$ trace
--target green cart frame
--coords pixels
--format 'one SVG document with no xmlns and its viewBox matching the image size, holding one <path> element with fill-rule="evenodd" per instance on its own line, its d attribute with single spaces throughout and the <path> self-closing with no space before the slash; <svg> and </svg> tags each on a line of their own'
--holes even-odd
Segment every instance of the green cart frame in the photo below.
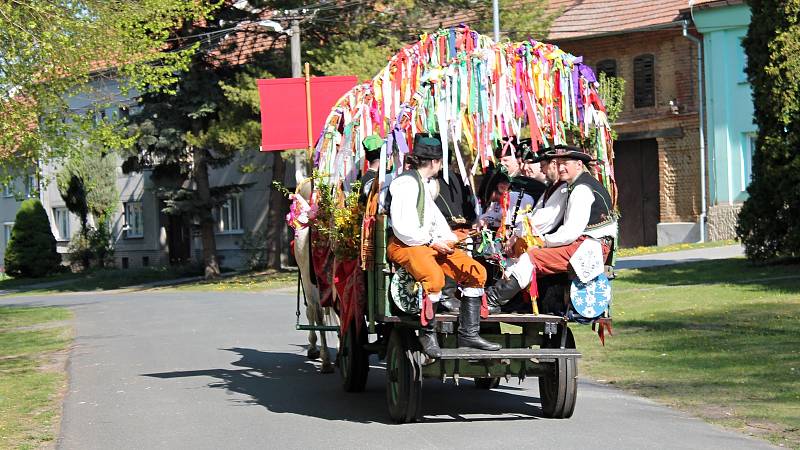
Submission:
<svg viewBox="0 0 800 450">
<path fill-rule="evenodd" d="M 398 423 L 415 422 L 422 417 L 422 391 L 423 379 L 453 380 L 457 383 L 461 377 L 473 378 L 478 389 L 490 389 L 497 386 L 502 378 L 517 377 L 521 380 L 529 376 L 538 377 L 543 416 L 550 418 L 570 418 L 574 411 L 577 393 L 577 362 L 581 355 L 576 349 L 574 339 L 565 317 L 541 314 L 496 314 L 481 321 L 481 337 L 502 344 L 503 348 L 496 352 L 457 348 L 456 335 L 457 315 L 437 314 L 437 324 L 443 356 L 430 363 L 422 351 L 415 332 L 420 328 L 419 317 L 395 314 L 388 288 L 392 274 L 392 267 L 386 261 L 386 215 L 377 215 L 375 223 L 374 262 L 366 273 L 367 286 L 366 317 L 357 318 L 340 338 L 340 347 L 337 358 L 345 391 L 354 392 L 364 391 L 369 367 L 369 354 L 375 354 L 386 363 L 386 398 L 391 419 Z M 377 334 L 375 342 L 368 342 L 368 334 Z M 514 326 L 501 327 L 501 323 Z"/>
</svg>

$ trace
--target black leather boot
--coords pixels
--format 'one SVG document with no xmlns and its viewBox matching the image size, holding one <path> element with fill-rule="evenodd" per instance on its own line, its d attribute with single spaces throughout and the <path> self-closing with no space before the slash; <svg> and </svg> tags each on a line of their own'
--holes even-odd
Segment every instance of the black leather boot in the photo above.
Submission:
<svg viewBox="0 0 800 450">
<path fill-rule="evenodd" d="M 495 351 L 500 350 L 501 345 L 489 342 L 479 336 L 480 326 L 480 311 L 482 299 L 479 297 L 466 297 L 462 297 L 459 319 L 458 337 L 457 340 L 459 348 L 465 347 L 491 351 Z"/>
<path fill-rule="evenodd" d="M 438 343 L 437 334 L 434 326 L 435 322 L 430 322 L 428 326 L 420 330 L 419 335 L 419 341 L 425 354 L 432 358 L 437 358 L 441 357 L 441 349 Z"/>
<path fill-rule="evenodd" d="M 439 311 L 443 313 L 459 314 L 460 302 L 456 298 L 452 298 L 448 296 L 443 296 L 439 302 Z"/>
<path fill-rule="evenodd" d="M 487 301 L 490 309 L 490 313 L 494 313 L 499 312 L 500 308 L 499 307 L 507 303 L 518 293 L 522 290 L 522 288 L 517 280 L 514 276 L 510 276 L 508 279 L 502 278 L 498 280 L 495 284 L 486 289 Z"/>
<path fill-rule="evenodd" d="M 445 285 L 442 291 L 442 295 L 440 300 L 438 303 L 438 311 L 444 313 L 458 314 L 460 302 L 457 297 L 458 288 L 457 283 L 452 279 L 446 276 L 445 281 Z"/>
</svg>

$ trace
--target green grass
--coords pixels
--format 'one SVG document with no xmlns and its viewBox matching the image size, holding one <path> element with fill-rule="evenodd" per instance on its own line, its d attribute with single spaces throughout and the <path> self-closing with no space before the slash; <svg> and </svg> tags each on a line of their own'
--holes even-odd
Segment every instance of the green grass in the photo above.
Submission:
<svg viewBox="0 0 800 450">
<path fill-rule="evenodd" d="M 160 268 L 156 267 L 136 269 L 101 269 L 80 273 L 65 273 L 38 279 L 16 279 L 10 278 L 0 281 L 0 290 L 17 290 L 13 295 L 26 294 L 43 294 L 118 289 L 132 287 L 147 283 L 202 275 L 202 269 L 192 266 L 171 268 Z"/>
<path fill-rule="evenodd" d="M 741 258 L 647 269 L 622 271 L 614 284 L 614 333 L 603 348 L 588 327 L 575 327 L 578 346 L 584 355 L 581 365 L 582 374 L 686 410 L 708 420 L 794 448 L 800 448 L 800 292 L 800 264 L 754 266 Z"/>
<path fill-rule="evenodd" d="M 235 291 L 254 292 L 270 289 L 291 287 L 296 286 L 298 276 L 297 272 L 284 272 L 269 271 L 263 272 L 247 273 L 210 281 L 200 281 L 173 286 L 162 288 L 163 289 L 195 291 Z"/>
<path fill-rule="evenodd" d="M 628 248 L 618 249 L 616 256 L 618 257 L 624 257 L 635 256 L 676 251 L 706 248 L 710 248 L 724 246 L 733 245 L 738 242 L 734 240 L 724 240 L 720 241 L 711 241 L 703 243 L 689 243 L 675 244 L 664 246 L 655 246 Z"/>
<path fill-rule="evenodd" d="M 38 448 L 52 444 L 60 415 L 61 392 L 67 382 L 62 364 L 52 364 L 52 353 L 66 348 L 71 338 L 71 333 L 68 327 L 59 326 L 58 322 L 69 318 L 72 314 L 64 308 L 26 308 L 2 306 L 0 310 L 0 448 Z"/>
</svg>

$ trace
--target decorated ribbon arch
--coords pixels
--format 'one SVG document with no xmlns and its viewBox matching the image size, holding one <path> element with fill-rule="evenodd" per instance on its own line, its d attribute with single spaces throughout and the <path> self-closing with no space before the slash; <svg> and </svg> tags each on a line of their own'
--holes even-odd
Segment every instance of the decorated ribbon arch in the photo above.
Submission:
<svg viewBox="0 0 800 450">
<path fill-rule="evenodd" d="M 578 140 L 597 160 L 595 174 L 616 200 L 613 166 L 612 135 L 594 72 L 578 57 L 565 52 L 554 45 L 533 40 L 497 43 L 467 27 L 457 27 L 421 35 L 420 40 L 401 49 L 373 79 L 354 87 L 338 101 L 327 118 L 314 152 L 314 167 L 327 177 L 330 186 L 349 186 L 366 167 L 364 152 L 360 144 L 366 136 L 376 133 L 385 139 L 381 165 L 384 169 L 392 160 L 394 172 L 402 171 L 402 160 L 410 150 L 416 132 L 431 132 L 440 134 L 444 151 L 443 165 L 446 178 L 450 152 L 454 150 L 460 173 L 464 178 L 485 169 L 493 159 L 493 145 L 504 136 L 520 136 L 526 127 L 534 144 L 540 149 L 555 144 L 576 144 Z M 471 156 L 472 164 L 467 171 L 461 151 Z M 381 184 L 385 170 L 380 170 Z"/>
<path fill-rule="evenodd" d="M 320 182 L 308 206 L 295 202 L 290 216 L 298 226 L 313 225 L 315 238 L 314 268 L 320 278 L 330 275 L 330 258 L 334 257 L 332 281 L 341 299 L 342 328 L 363 311 L 361 270 L 353 270 L 368 239 L 361 240 L 371 228 L 369 213 L 362 224 L 353 222 L 360 210 L 350 186 L 367 167 L 362 142 L 365 137 L 377 133 L 384 139 L 378 185 L 384 184 L 386 168 L 391 160 L 393 172 L 402 172 L 403 159 L 411 150 L 414 135 L 419 132 L 439 133 L 443 146 L 443 174 L 447 177 L 450 151 L 454 151 L 460 174 L 469 185 L 469 175 L 484 171 L 494 158 L 493 148 L 497 141 L 506 136 L 521 137 L 526 128 L 537 149 L 557 144 L 580 144 L 596 158 L 595 175 L 608 189 L 616 204 L 616 187 L 614 182 L 612 136 L 595 75 L 582 59 L 563 51 L 554 45 L 536 41 L 497 43 L 465 26 L 421 35 L 419 41 L 402 48 L 372 80 L 356 86 L 340 98 L 327 117 L 313 154 L 315 173 Z M 305 212 L 309 212 L 307 220 L 299 220 Z"/>
</svg>

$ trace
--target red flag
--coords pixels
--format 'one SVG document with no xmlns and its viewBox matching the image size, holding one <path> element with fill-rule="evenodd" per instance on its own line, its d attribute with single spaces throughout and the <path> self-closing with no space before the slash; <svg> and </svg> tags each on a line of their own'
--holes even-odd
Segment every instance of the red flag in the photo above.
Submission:
<svg viewBox="0 0 800 450">
<path fill-rule="evenodd" d="M 261 111 L 262 135 L 261 151 L 270 151 L 308 148 L 308 139 L 305 78 L 284 78 L 278 79 L 258 80 Z M 357 84 L 357 78 L 350 76 L 337 76 L 333 77 L 311 77 L 311 96 L 312 140 L 316 140 L 322 130 L 324 121 L 338 100 L 353 87 Z"/>
</svg>

